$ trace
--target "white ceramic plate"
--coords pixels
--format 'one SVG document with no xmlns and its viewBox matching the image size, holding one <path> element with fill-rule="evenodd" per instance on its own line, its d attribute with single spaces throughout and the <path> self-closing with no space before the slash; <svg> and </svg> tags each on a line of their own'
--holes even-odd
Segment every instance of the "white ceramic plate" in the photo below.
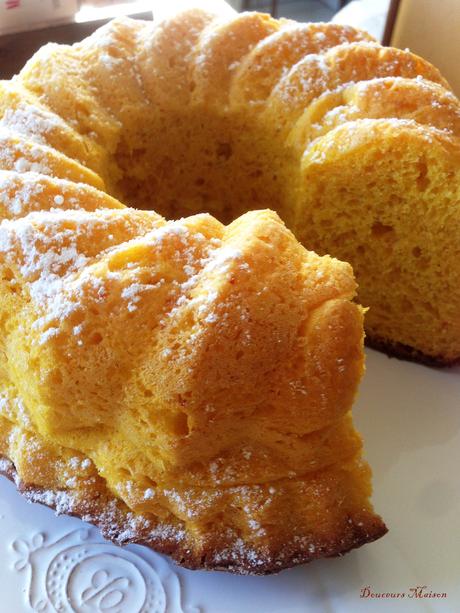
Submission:
<svg viewBox="0 0 460 613">
<path fill-rule="evenodd" d="M 460 369 L 437 370 L 392 359 L 373 351 L 368 351 L 367 371 L 355 410 L 355 420 L 365 439 L 367 456 L 374 470 L 375 506 L 391 530 L 384 538 L 338 559 L 322 560 L 268 577 L 239 577 L 224 573 L 192 572 L 177 568 L 166 559 L 142 547 L 131 546 L 123 550 L 103 541 L 96 530 L 73 518 L 57 517 L 46 507 L 27 504 L 6 479 L 0 478 L 0 613 L 20 613 L 34 610 L 43 612 L 172 613 L 277 613 L 442 612 L 457 613 L 460 606 Z M 360 593 L 368 587 L 374 593 L 404 593 L 397 598 L 361 598 Z M 439 597 L 415 597 L 411 589 L 422 586 L 424 596 L 434 593 Z"/>
</svg>

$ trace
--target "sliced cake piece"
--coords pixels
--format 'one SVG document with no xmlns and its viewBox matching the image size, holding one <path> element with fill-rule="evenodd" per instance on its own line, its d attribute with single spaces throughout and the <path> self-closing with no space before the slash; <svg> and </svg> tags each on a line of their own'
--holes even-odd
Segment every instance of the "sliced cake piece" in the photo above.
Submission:
<svg viewBox="0 0 460 613">
<path fill-rule="evenodd" d="M 40 501 L 100 525 L 107 536 L 118 542 L 143 542 L 173 556 L 178 562 L 192 568 L 219 568 L 235 572 L 264 574 L 324 556 L 337 555 L 384 535 L 386 527 L 370 506 L 370 470 L 361 458 L 361 440 L 351 424 L 350 410 L 363 370 L 363 311 L 354 301 L 355 285 L 350 265 L 306 251 L 271 211 L 250 212 L 226 227 L 206 214 L 167 223 L 152 211 L 106 210 L 94 211 L 43 211 L 0 223 L 0 302 L 1 348 L 7 357 L 1 375 L 0 454 L 11 462 L 1 464 L 31 500 Z"/>
</svg>

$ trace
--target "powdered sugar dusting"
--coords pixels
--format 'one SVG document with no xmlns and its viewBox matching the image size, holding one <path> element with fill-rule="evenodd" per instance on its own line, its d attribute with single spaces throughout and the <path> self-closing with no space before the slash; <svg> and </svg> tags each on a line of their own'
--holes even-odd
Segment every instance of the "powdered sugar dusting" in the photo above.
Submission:
<svg viewBox="0 0 460 613">
<path fill-rule="evenodd" d="M 25 102 L 20 102 L 15 108 L 7 108 L 3 116 L 0 121 L 0 125 L 7 127 L 13 131 L 26 136 L 31 140 L 41 144 L 48 144 L 48 137 L 54 130 L 68 131 L 68 128 L 62 119 L 42 109 L 37 105 L 28 104 Z"/>
<path fill-rule="evenodd" d="M 6 206 L 11 216 L 19 216 L 26 210 L 31 199 L 44 192 L 44 186 L 37 180 L 38 176 L 35 173 L 23 175 L 20 177 L 7 171 L 0 170 L 0 200 L 4 206 Z"/>
<path fill-rule="evenodd" d="M 12 462 L 5 458 L 0 458 L 0 472 L 7 474 L 11 472 L 12 471 L 14 467 Z"/>
<path fill-rule="evenodd" d="M 0 256 L 13 267 L 19 266 L 20 274 L 28 285 L 31 298 L 37 306 L 37 312 L 44 312 L 34 323 L 34 327 L 44 330 L 40 342 L 45 342 L 59 333 L 59 323 L 71 314 L 78 305 L 77 297 L 66 289 L 68 278 L 82 269 L 88 263 L 88 258 L 78 250 L 77 241 L 78 234 L 92 226 L 88 216 L 76 211 L 67 211 L 62 214 L 66 220 L 73 222 L 73 227 L 63 227 L 62 218 L 56 213 L 34 212 L 23 218 L 12 220 L 4 220 L 0 225 Z M 98 223 L 96 218 L 92 223 Z"/>
</svg>

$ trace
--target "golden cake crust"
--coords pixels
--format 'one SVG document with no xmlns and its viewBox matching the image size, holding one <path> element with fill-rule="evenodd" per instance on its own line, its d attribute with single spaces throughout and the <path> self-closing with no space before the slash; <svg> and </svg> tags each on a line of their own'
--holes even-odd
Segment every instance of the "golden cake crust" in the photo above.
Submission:
<svg viewBox="0 0 460 613">
<path fill-rule="evenodd" d="M 422 77 L 449 88 L 448 84 L 437 69 L 428 62 L 412 53 L 394 48 L 387 48 L 371 42 L 357 42 L 333 47 L 324 54 L 308 55 L 296 64 L 279 82 L 269 98 L 266 112 L 271 116 L 278 116 L 282 125 L 292 125 L 313 100 L 328 90 L 333 90 L 345 83 L 365 81 L 381 77 L 396 76 L 410 78 Z"/>
<path fill-rule="evenodd" d="M 0 457 L 0 473 L 15 483 L 18 490 L 30 502 L 40 503 L 52 509 L 58 514 L 65 514 L 77 517 L 98 527 L 104 537 L 119 545 L 126 545 L 131 543 L 142 544 L 169 556 L 178 564 L 192 570 L 212 570 L 232 572 L 245 575 L 263 575 L 275 573 L 294 566 L 307 563 L 320 558 L 341 556 L 353 549 L 382 537 L 387 531 L 386 526 L 378 516 L 364 512 L 358 517 L 348 521 L 342 532 L 336 532 L 326 541 L 299 539 L 284 543 L 279 550 L 263 547 L 258 551 L 246 545 L 242 539 L 230 541 L 218 536 L 208 542 L 198 553 L 194 548 L 194 543 L 183 539 L 183 530 L 169 526 L 162 526 L 153 537 L 148 521 L 135 519 L 124 504 L 118 499 L 98 491 L 96 487 L 85 487 L 84 496 L 72 497 L 65 491 L 42 489 L 21 482 L 13 465 L 8 459 Z"/>
<path fill-rule="evenodd" d="M 270 94 L 275 85 L 284 74 L 289 69 L 306 55 L 324 52 L 335 46 L 349 42 L 364 41 L 373 41 L 372 37 L 366 33 L 347 26 L 336 24 L 315 23 L 301 24 L 295 22 L 287 24 L 278 31 L 268 36 L 247 55 L 237 68 L 233 80 L 230 92 L 232 106 L 243 105 L 247 108 L 255 103 L 264 101 Z"/>
<path fill-rule="evenodd" d="M 326 92 L 314 100 L 305 110 L 290 132 L 288 139 L 292 146 L 303 150 L 312 141 L 323 136 L 332 129 L 348 122 L 360 119 L 406 119 L 415 121 L 421 125 L 437 128 L 460 138 L 460 104 L 454 94 L 438 84 L 422 79 L 410 79 L 399 77 L 384 77 L 356 83 L 348 83 L 332 91 Z"/>
<path fill-rule="evenodd" d="M 384 353 L 390 358 L 394 357 L 399 358 L 428 366 L 437 367 L 454 367 L 460 363 L 460 357 L 453 358 L 449 356 L 428 354 L 413 348 L 413 347 L 387 339 L 381 338 L 377 336 L 367 336 L 365 342 L 367 346 L 378 350 Z"/>
</svg>

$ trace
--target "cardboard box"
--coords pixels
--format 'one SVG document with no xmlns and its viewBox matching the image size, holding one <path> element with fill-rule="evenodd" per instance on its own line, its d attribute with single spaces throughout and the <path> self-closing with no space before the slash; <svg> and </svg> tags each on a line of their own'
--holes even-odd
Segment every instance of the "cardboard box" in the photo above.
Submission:
<svg viewBox="0 0 460 613">
<path fill-rule="evenodd" d="M 460 96 L 460 72 L 458 68 L 458 59 L 460 55 L 460 0 L 400 0 L 392 34 L 390 40 L 391 45 L 402 48 L 406 48 L 432 62 L 441 72 L 446 77 L 457 96 Z"/>
</svg>

